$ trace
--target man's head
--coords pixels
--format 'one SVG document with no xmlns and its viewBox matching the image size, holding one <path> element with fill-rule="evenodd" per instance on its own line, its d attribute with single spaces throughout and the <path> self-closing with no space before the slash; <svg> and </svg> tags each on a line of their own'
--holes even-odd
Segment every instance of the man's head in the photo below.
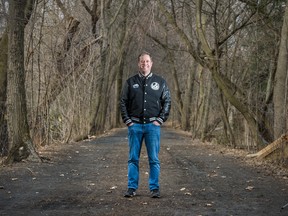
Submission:
<svg viewBox="0 0 288 216">
<path fill-rule="evenodd" d="M 150 73 L 153 63 L 151 55 L 147 52 L 142 52 L 138 57 L 138 66 L 141 73 L 145 76 L 146 76 Z"/>
</svg>

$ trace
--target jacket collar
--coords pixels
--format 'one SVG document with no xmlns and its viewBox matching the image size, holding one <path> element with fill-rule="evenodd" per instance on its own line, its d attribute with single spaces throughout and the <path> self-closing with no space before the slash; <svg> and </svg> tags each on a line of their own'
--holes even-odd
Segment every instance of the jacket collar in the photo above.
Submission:
<svg viewBox="0 0 288 216">
<path fill-rule="evenodd" d="M 151 71 L 147 76 L 144 76 L 139 70 L 138 74 L 140 78 L 145 79 L 146 77 L 146 79 L 150 78 L 153 74 Z"/>
</svg>

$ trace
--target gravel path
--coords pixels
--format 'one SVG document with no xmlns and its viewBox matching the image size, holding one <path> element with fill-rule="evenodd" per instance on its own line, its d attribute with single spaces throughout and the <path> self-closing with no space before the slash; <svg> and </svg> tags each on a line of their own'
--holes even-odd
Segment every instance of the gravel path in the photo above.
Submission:
<svg viewBox="0 0 288 216">
<path fill-rule="evenodd" d="M 127 163 L 128 151 L 126 129 L 117 129 L 99 138 L 76 143 L 67 144 L 60 146 L 51 146 L 42 150 L 41 155 L 48 158 L 47 162 L 41 164 L 24 162 L 16 164 L 11 167 L 0 167 L 0 215 L 21 215 L 32 216 L 49 215 L 53 216 L 62 215 L 166 215 L 199 215 L 251 215 L 255 216 L 288 215 L 288 207 L 281 209 L 288 201 L 288 180 L 287 175 L 277 176 L 273 175 L 268 171 L 260 167 L 249 165 L 243 155 L 230 151 L 226 151 L 212 144 L 193 141 L 186 134 L 163 127 L 160 158 L 161 162 L 161 199 L 153 199 L 149 197 L 148 184 L 148 162 L 144 145 L 142 149 L 140 165 L 140 187 L 137 192 L 138 196 L 128 199 L 123 197 L 127 182 Z"/>
</svg>

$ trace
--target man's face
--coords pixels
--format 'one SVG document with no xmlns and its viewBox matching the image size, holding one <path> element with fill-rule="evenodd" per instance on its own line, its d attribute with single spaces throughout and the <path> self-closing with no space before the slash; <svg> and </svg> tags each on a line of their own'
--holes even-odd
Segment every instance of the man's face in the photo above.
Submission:
<svg viewBox="0 0 288 216">
<path fill-rule="evenodd" d="M 152 66 L 153 63 L 149 55 L 144 54 L 144 55 L 139 58 L 138 66 L 140 71 L 144 74 L 142 75 L 148 75 L 150 73 Z"/>
</svg>

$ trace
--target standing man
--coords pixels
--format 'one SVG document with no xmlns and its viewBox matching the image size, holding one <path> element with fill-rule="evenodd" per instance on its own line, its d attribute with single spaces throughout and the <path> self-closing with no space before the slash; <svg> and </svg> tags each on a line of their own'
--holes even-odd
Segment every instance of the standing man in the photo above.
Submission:
<svg viewBox="0 0 288 216">
<path fill-rule="evenodd" d="M 151 197 L 156 198 L 160 197 L 159 185 L 160 163 L 158 156 L 160 148 L 160 127 L 167 119 L 169 115 L 171 104 L 171 98 L 169 89 L 166 82 L 163 78 L 152 73 L 151 70 L 153 62 L 150 54 L 146 52 L 142 52 L 138 57 L 138 64 L 139 70 L 137 74 L 129 78 L 124 85 L 120 103 L 121 109 L 121 114 L 123 121 L 128 127 L 129 156 L 128 165 L 128 189 L 124 196 L 127 197 L 132 197 L 136 195 L 136 190 L 138 189 L 139 175 L 139 160 L 143 140 L 145 141 L 148 157 L 150 170 L 149 177 L 149 188 L 151 192 Z"/>
</svg>

